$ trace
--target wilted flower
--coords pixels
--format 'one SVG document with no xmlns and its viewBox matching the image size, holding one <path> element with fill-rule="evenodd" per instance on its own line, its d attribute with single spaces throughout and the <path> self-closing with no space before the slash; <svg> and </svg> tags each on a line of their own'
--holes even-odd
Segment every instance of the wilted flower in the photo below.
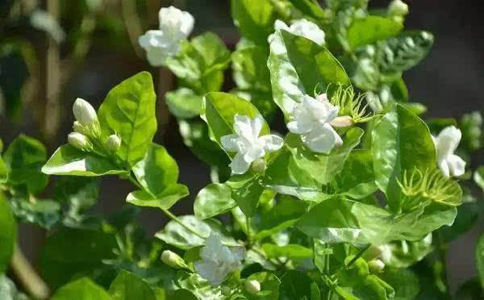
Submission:
<svg viewBox="0 0 484 300">
<path fill-rule="evenodd" d="M 276 30 L 280 30 L 283 29 L 295 35 L 299 36 L 304 37 L 320 45 L 325 44 L 325 35 L 324 31 L 320 29 L 317 25 L 305 19 L 300 19 L 293 22 L 290 27 L 285 23 L 277 19 L 274 25 Z"/>
<path fill-rule="evenodd" d="M 321 153 L 329 153 L 335 147 L 341 146 L 344 143 L 333 127 L 340 127 L 352 124 L 346 117 L 338 117 L 339 108 L 331 104 L 327 98 L 327 94 L 321 94 L 316 99 L 306 94 L 301 102 L 295 105 L 292 113 L 293 119 L 287 125 L 288 129 L 293 133 L 301 135 L 302 141 L 313 151 Z"/>
<path fill-rule="evenodd" d="M 120 148 L 121 144 L 121 139 L 118 135 L 114 134 L 113 134 L 109 136 L 106 141 L 106 146 L 109 150 L 113 151 L 117 151 Z"/>
<path fill-rule="evenodd" d="M 437 159 L 438 165 L 445 177 L 458 176 L 462 176 L 465 172 L 465 167 L 466 163 L 463 159 L 453 153 L 457 148 L 460 142 L 462 135 L 461 131 L 454 126 L 449 126 L 442 130 L 437 137 L 432 137 L 436 148 Z"/>
<path fill-rule="evenodd" d="M 190 13 L 180 10 L 172 6 L 165 8 L 161 8 L 159 12 L 159 30 L 150 30 L 144 35 L 139 38 L 139 44 L 147 53 L 147 59 L 152 66 L 161 66 L 167 58 L 176 54 L 180 51 L 180 42 L 188 37 L 193 29 L 194 23 L 194 18 Z"/>
<path fill-rule="evenodd" d="M 252 119 L 247 116 L 236 115 L 234 118 L 235 120 L 234 127 L 236 134 L 232 134 L 221 137 L 221 142 L 224 149 L 231 152 L 237 152 L 230 166 L 233 174 L 243 174 L 248 170 L 252 162 L 263 157 L 268 152 L 272 152 L 280 149 L 283 145 L 283 139 L 276 135 L 271 134 L 258 137 L 261 131 L 264 123 L 263 116 L 259 115 Z"/>
<path fill-rule="evenodd" d="M 213 286 L 219 286 L 226 278 L 230 274 L 240 269 L 241 265 L 241 261 L 244 257 L 244 252 L 236 249 L 232 250 L 222 244 L 222 241 L 217 233 L 212 232 L 206 241 L 206 245 L 201 250 L 200 255 L 202 259 L 194 263 L 194 266 L 197 272 Z"/>
<path fill-rule="evenodd" d="M 84 135 L 80 133 L 76 132 L 73 132 L 68 135 L 68 143 L 74 147 L 80 150 L 89 150 L 92 146 L 92 145 L 88 138 Z"/>
<path fill-rule="evenodd" d="M 250 294 L 256 294 L 261 291 L 261 286 L 259 282 L 256 280 L 246 280 L 244 284 L 245 290 Z"/>
</svg>

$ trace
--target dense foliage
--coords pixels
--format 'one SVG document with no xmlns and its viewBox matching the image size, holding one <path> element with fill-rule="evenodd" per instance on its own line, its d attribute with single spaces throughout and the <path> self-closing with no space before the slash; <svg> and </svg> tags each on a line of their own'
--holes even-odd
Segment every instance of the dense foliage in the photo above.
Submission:
<svg viewBox="0 0 484 300">
<path fill-rule="evenodd" d="M 480 213 L 484 184 L 484 167 L 472 169 L 471 154 L 482 149 L 482 117 L 476 112 L 459 119 L 421 119 L 427 107 L 411 101 L 402 74 L 423 60 L 434 44 L 431 32 L 403 30 L 408 6 L 399 0 L 382 9 L 368 9 L 368 0 L 326 0 L 323 6 L 317 0 L 232 0 L 232 17 L 242 36 L 233 53 L 211 32 L 188 39 L 195 21 L 190 14 L 171 7 L 160 10 L 160 29 L 149 31 L 138 40 L 151 65 L 166 67 L 178 77 L 178 88 L 165 96 L 168 109 L 176 118 L 186 147 L 211 168 L 212 183 L 198 192 L 193 206 L 194 215 L 174 216 L 169 209 L 189 194 L 188 187 L 180 183 L 177 163 L 163 146 L 152 142 L 157 130 L 155 90 L 150 72 L 141 72 L 113 87 L 97 111 L 85 100 L 77 98 L 72 109 L 76 120 L 66 142 L 50 156 L 38 140 L 21 134 L 4 149 L 0 142 L 0 274 L 6 271 L 16 246 L 17 222 L 27 222 L 49 230 L 49 235 L 40 257 L 41 275 L 51 289 L 54 300 L 90 299 L 115 300 L 210 299 L 450 299 L 445 260 L 447 244 L 471 228 Z M 99 177 L 115 176 L 132 186 L 125 209 L 108 216 L 93 215 L 90 209 L 97 202 Z M 141 207 L 157 208 L 171 220 L 153 236 L 147 236 L 135 219 Z M 480 299 L 484 296 L 484 237 L 475 250 L 480 277 L 459 289 L 459 296 Z M 0 276 L 0 299 L 27 299 L 5 275 Z M 228 67 L 232 69 L 235 89 L 221 92 Z"/>
</svg>

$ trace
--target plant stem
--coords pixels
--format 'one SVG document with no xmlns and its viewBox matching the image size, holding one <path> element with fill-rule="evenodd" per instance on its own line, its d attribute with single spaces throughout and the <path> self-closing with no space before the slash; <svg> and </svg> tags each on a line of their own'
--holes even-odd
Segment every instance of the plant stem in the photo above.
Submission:
<svg viewBox="0 0 484 300">
<path fill-rule="evenodd" d="M 371 244 L 368 244 L 368 245 L 361 249 L 356 255 L 345 267 L 348 268 L 358 260 L 364 253 L 365 252 L 370 248 Z"/>
<path fill-rule="evenodd" d="M 252 243 L 251 229 L 249 228 L 251 228 L 250 223 L 250 217 L 246 217 L 247 236 L 248 242 L 248 247 L 250 247 Z"/>
<path fill-rule="evenodd" d="M 14 275 L 18 280 L 21 285 L 29 295 L 35 299 L 39 299 L 41 300 L 46 299 L 50 296 L 50 291 L 47 285 L 43 280 L 38 274 L 26 258 L 20 249 L 19 245 L 16 245 L 12 259 L 11 264 L 11 269 Z"/>
</svg>

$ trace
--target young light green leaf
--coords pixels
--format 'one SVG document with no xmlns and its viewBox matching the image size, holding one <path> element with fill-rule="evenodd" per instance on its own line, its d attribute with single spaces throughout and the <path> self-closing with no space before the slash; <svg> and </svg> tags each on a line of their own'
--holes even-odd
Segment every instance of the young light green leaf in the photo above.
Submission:
<svg viewBox="0 0 484 300">
<path fill-rule="evenodd" d="M 157 300 L 155 293 L 145 281 L 132 273 L 128 272 L 122 269 L 116 278 L 112 283 L 110 287 L 109 292 L 113 300 Z"/>
<path fill-rule="evenodd" d="M 274 258 L 286 257 L 290 259 L 297 259 L 312 258 L 313 254 L 312 249 L 296 244 L 291 244 L 280 246 L 273 244 L 266 243 L 262 245 L 262 248 L 266 254 L 269 259 Z"/>
<path fill-rule="evenodd" d="M 200 191 L 195 199 L 194 206 L 194 212 L 197 217 L 201 219 L 206 219 L 211 218 L 229 211 L 237 205 L 235 201 L 232 197 L 232 190 L 229 186 L 225 184 L 214 183 L 207 186 Z"/>
<path fill-rule="evenodd" d="M 134 205 L 142 207 L 151 207 L 163 209 L 169 209 L 176 203 L 181 199 L 189 195 L 188 187 L 184 185 L 180 184 L 173 184 L 166 187 L 162 193 L 154 195 L 148 192 L 142 190 L 138 190 L 130 193 L 127 197 L 126 201 Z"/>
<path fill-rule="evenodd" d="M 3 193 L 0 193 L 0 246 L 0 274 L 4 272 L 8 268 L 12 254 L 16 245 L 17 233 L 17 226 L 15 218 L 11 210 L 8 202 L 4 198 Z"/>
<path fill-rule="evenodd" d="M 362 46 L 375 43 L 377 41 L 386 39 L 395 36 L 403 29 L 403 25 L 400 23 L 384 17 L 370 15 L 363 18 L 356 18 L 352 23 L 347 30 L 347 41 L 351 50 L 355 49 Z"/>
<path fill-rule="evenodd" d="M 258 44 L 264 45 L 267 41 L 267 37 L 272 33 L 274 24 L 276 20 L 276 13 L 272 3 L 270 0 L 232 0 L 231 3 L 232 16 L 235 24 L 244 37 Z"/>
<path fill-rule="evenodd" d="M 268 65 L 270 71 L 274 100 L 284 113 L 286 117 L 292 113 L 294 104 L 300 102 L 302 97 L 306 94 L 312 95 L 317 88 L 324 93 L 332 83 L 335 87 L 339 84 L 346 86 L 350 86 L 350 81 L 345 71 L 342 66 L 334 56 L 325 48 L 306 38 L 294 35 L 284 30 L 278 30 L 273 34 L 270 46 L 270 53 Z"/>
<path fill-rule="evenodd" d="M 116 133 L 121 139 L 121 146 L 117 152 L 117 155 L 130 166 L 134 165 L 144 157 L 157 129 L 156 112 L 155 101 L 156 103 L 156 97 L 151 76 L 148 72 L 141 72 L 120 83 L 110 91 L 99 109 L 99 119 L 103 132 L 106 136 Z"/>
<path fill-rule="evenodd" d="M 386 193 L 389 206 L 392 210 L 397 211 L 400 209 L 401 205 L 399 181 L 402 181 L 405 170 L 412 171 L 415 169 L 422 171 L 429 169 L 433 169 L 436 165 L 436 156 L 435 149 L 429 129 L 420 118 L 398 104 L 396 112 L 388 113 L 375 128 L 372 133 L 372 145 L 375 175 L 377 184 L 380 189 Z"/>
<path fill-rule="evenodd" d="M 186 88 L 179 88 L 179 89 L 166 93 L 166 102 L 171 113 L 176 117 L 182 119 L 188 118 L 192 118 L 200 115 L 203 100 L 201 96 L 197 95 L 193 90 Z"/>
<path fill-rule="evenodd" d="M 96 284 L 89 279 L 85 277 L 67 284 L 58 289 L 51 299 L 52 300 L 70 300 L 74 299 L 79 300 L 94 300 L 92 299 L 101 300 L 112 300 L 111 296 L 101 287 Z"/>
<path fill-rule="evenodd" d="M 42 168 L 43 173 L 51 175 L 59 175 L 82 176 L 92 177 L 108 175 L 123 174 L 128 172 L 119 168 L 107 159 L 97 155 L 81 151 L 70 145 L 64 145 L 57 149 L 56 151 Z"/>
<path fill-rule="evenodd" d="M 47 151 L 44 145 L 37 140 L 24 135 L 20 135 L 11 143 L 5 152 L 3 157 L 9 171 L 8 178 L 8 182 L 13 185 L 25 185 L 28 189 L 29 192 L 34 194 L 43 190 L 48 182 L 48 177 L 41 172 L 41 168 L 47 159 Z"/>
</svg>

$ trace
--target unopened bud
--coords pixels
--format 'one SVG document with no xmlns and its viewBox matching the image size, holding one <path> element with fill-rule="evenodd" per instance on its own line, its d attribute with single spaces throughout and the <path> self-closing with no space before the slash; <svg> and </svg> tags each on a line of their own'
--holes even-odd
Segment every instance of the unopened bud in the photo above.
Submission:
<svg viewBox="0 0 484 300">
<path fill-rule="evenodd" d="M 245 289 L 248 293 L 253 295 L 258 293 L 261 289 L 261 287 L 260 283 L 256 280 L 248 280 L 244 282 Z"/>
<path fill-rule="evenodd" d="M 114 134 L 108 137 L 106 141 L 106 148 L 112 151 L 116 151 L 120 148 L 121 144 L 121 139 L 118 135 Z"/>
<path fill-rule="evenodd" d="M 391 16 L 404 16 L 408 14 L 409 13 L 409 9 L 407 4 L 400 0 L 393 0 L 390 4 L 388 8 L 388 14 Z"/>
<path fill-rule="evenodd" d="M 266 163 L 264 159 L 263 158 L 259 158 L 252 163 L 251 168 L 254 172 L 261 173 L 265 171 L 266 169 Z"/>
<path fill-rule="evenodd" d="M 169 250 L 166 250 L 162 252 L 161 259 L 164 263 L 171 267 L 176 269 L 180 269 L 187 268 L 187 265 L 186 265 L 184 260 L 177 254 Z"/>
<path fill-rule="evenodd" d="M 378 273 L 382 271 L 384 269 L 385 265 L 385 264 L 382 260 L 378 259 L 375 259 L 368 262 L 368 266 L 370 270 L 370 272 L 374 273 Z"/>
<path fill-rule="evenodd" d="M 354 124 L 353 119 L 349 116 L 340 116 L 342 117 L 337 117 L 330 122 L 331 126 L 339 128 L 342 128 L 351 126 Z"/>
<path fill-rule="evenodd" d="M 226 296 L 230 296 L 232 293 L 232 292 L 231 288 L 227 286 L 223 286 L 221 290 L 222 294 L 222 295 Z"/>
<path fill-rule="evenodd" d="M 68 143 L 74 147 L 80 150 L 89 150 L 92 146 L 92 145 L 88 138 L 84 135 L 80 133 L 76 132 L 73 132 L 68 135 Z"/>
<path fill-rule="evenodd" d="M 74 132 L 76 132 L 84 134 L 85 132 L 84 128 L 80 123 L 79 121 L 75 121 L 73 124 L 73 128 Z"/>
<path fill-rule="evenodd" d="M 380 246 L 372 245 L 364 252 L 364 253 L 362 257 L 367 261 L 370 261 L 377 258 L 380 258 L 383 252 L 382 253 L 382 249 Z"/>
<path fill-rule="evenodd" d="M 73 112 L 76 119 L 83 127 L 91 127 L 98 123 L 97 113 L 96 112 L 94 108 L 86 101 L 80 98 L 77 98 L 73 106 Z"/>
</svg>

